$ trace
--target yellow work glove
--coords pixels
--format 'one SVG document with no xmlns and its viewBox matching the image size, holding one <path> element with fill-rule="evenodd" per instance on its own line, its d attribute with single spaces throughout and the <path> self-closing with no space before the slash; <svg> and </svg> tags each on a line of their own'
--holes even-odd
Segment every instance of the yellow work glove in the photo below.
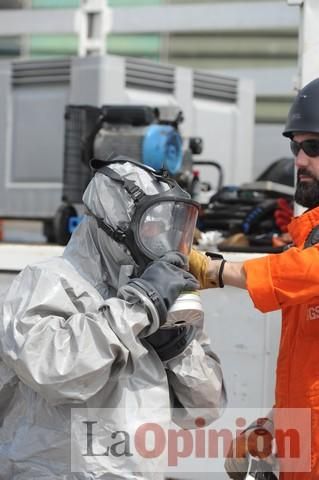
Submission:
<svg viewBox="0 0 319 480">
<path fill-rule="evenodd" d="M 223 259 L 222 255 L 216 254 L 212 254 L 216 259 L 221 260 L 217 263 L 216 261 L 216 268 L 213 268 L 212 264 L 215 260 L 206 255 L 198 250 L 192 249 L 189 258 L 189 271 L 196 277 L 200 284 L 201 289 L 213 288 L 222 287 L 224 286 L 221 280 L 221 275 L 219 275 L 220 270 L 225 261 Z"/>
</svg>

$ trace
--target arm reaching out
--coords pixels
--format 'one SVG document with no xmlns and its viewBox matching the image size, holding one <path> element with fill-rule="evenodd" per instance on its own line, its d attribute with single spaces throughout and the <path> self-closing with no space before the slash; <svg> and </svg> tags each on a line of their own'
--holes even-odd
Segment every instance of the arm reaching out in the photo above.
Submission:
<svg viewBox="0 0 319 480">
<path fill-rule="evenodd" d="M 234 286 L 239 288 L 246 289 L 246 275 L 242 262 L 229 262 L 222 259 L 224 258 L 212 258 L 199 251 L 192 249 L 189 259 L 189 268 L 191 273 L 199 280 L 201 289 L 221 287 L 224 285 Z"/>
<path fill-rule="evenodd" d="M 227 285 L 239 288 L 246 289 L 246 274 L 243 266 L 243 262 L 226 262 L 224 267 L 223 276 L 223 280 L 225 285 Z"/>
</svg>

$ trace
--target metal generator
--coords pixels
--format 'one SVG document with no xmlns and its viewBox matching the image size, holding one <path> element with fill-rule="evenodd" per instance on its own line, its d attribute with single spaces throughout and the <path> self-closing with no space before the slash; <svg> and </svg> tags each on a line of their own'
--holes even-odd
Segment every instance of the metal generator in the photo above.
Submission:
<svg viewBox="0 0 319 480">
<path fill-rule="evenodd" d="M 73 107 L 89 106 L 87 110 L 79 109 L 79 117 L 84 116 L 90 127 L 96 123 L 96 110 L 106 106 L 148 106 L 154 117 L 148 124 L 131 126 L 131 139 L 121 146 L 125 149 L 128 144 L 138 149 L 142 148 L 139 140 L 153 124 L 172 127 L 172 122 L 177 121 L 180 135 L 183 140 L 182 151 L 187 150 L 191 137 L 202 137 L 204 149 L 197 159 L 212 159 L 221 164 L 225 174 L 225 183 L 238 184 L 252 179 L 254 111 L 254 91 L 252 82 L 185 68 L 142 60 L 105 55 L 107 56 L 77 57 L 60 60 L 13 60 L 0 62 L 0 218 L 38 219 L 44 221 L 48 238 L 52 237 L 52 222 L 65 194 L 71 166 L 65 163 L 65 153 L 68 148 L 64 116 L 67 104 Z M 117 136 L 121 129 L 120 124 L 115 127 L 115 118 L 113 113 L 113 126 L 103 127 L 95 140 L 96 153 L 104 146 L 118 141 Z M 180 125 L 175 114 L 181 110 L 186 120 Z M 78 157 L 72 167 L 77 175 L 80 161 Z M 183 169 L 188 160 L 183 154 Z M 130 129 L 128 123 L 125 128 L 128 136 Z M 167 151 L 173 155 L 174 146 Z M 204 166 L 203 177 L 208 178 Z M 84 185 L 79 183 L 78 193 Z M 158 119 L 154 109 L 160 113 Z M 213 178 L 212 183 L 219 181 Z"/>
<path fill-rule="evenodd" d="M 173 177 L 193 196 L 195 196 L 198 179 L 193 170 L 193 155 L 202 153 L 202 140 L 197 137 L 188 139 L 182 138 L 178 128 L 183 119 L 182 112 L 174 107 L 152 108 L 148 106 L 129 105 L 107 105 L 100 108 L 89 106 L 78 106 L 70 105 L 66 107 L 65 116 L 64 165 L 63 177 L 62 198 L 63 203 L 59 207 L 53 220 L 45 220 L 45 234 L 50 241 L 56 241 L 61 244 L 67 243 L 70 233 L 77 224 L 83 192 L 91 178 L 91 171 L 89 167 L 90 158 L 108 159 L 113 154 L 126 156 L 158 170 L 164 169 Z M 219 188 L 222 180 L 222 170 L 219 164 L 212 162 L 205 162 L 219 170 Z"/>
</svg>

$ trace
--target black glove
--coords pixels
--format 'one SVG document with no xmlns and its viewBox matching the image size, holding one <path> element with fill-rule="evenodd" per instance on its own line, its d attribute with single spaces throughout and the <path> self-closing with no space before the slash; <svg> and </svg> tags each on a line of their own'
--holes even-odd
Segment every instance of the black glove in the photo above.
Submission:
<svg viewBox="0 0 319 480">
<path fill-rule="evenodd" d="M 147 342 L 149 342 L 153 347 L 162 361 L 166 361 L 171 359 L 182 353 L 185 349 L 191 342 L 195 336 L 195 327 L 190 325 L 186 326 L 172 327 L 164 327 L 159 329 L 153 334 L 147 337 Z"/>
<path fill-rule="evenodd" d="M 158 313 L 161 326 L 165 323 L 168 311 L 179 295 L 183 291 L 190 291 L 198 289 L 199 285 L 194 276 L 182 268 L 187 268 L 187 258 L 179 252 L 170 252 L 159 259 L 154 261 L 148 265 L 140 277 L 132 279 L 127 284 L 141 291 L 151 299 Z"/>
</svg>

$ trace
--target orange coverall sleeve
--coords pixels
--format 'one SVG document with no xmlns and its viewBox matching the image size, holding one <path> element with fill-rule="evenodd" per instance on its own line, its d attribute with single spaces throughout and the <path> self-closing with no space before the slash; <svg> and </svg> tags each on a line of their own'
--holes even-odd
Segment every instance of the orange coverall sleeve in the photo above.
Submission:
<svg viewBox="0 0 319 480">
<path fill-rule="evenodd" d="M 293 247 L 282 253 L 269 255 L 255 259 L 244 261 L 244 268 L 247 278 L 246 286 L 256 308 L 263 312 L 267 312 L 302 303 L 306 303 L 316 297 L 319 297 L 319 246 L 314 246 L 303 250 Z"/>
</svg>

